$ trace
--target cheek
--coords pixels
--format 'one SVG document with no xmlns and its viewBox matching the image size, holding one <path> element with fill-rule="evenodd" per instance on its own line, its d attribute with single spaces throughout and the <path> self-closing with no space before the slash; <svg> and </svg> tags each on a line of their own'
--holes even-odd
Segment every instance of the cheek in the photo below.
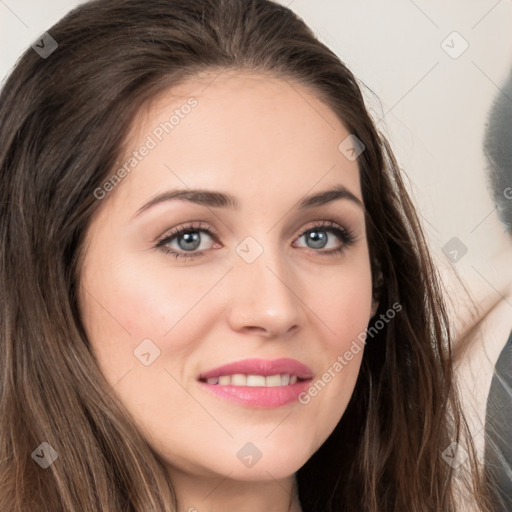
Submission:
<svg viewBox="0 0 512 512">
<path fill-rule="evenodd" d="M 172 331 L 182 327 L 182 322 L 193 316 L 193 311 L 215 283 L 217 279 L 216 274 L 196 268 L 181 268 L 175 269 L 161 265 L 156 266 L 142 265 L 127 261 L 125 265 L 119 266 L 115 274 L 111 277 L 112 281 L 120 284 L 110 299 L 116 310 L 122 309 L 120 313 L 126 325 L 131 332 L 139 336 L 146 336 L 151 333 L 158 338 L 171 336 Z"/>
<path fill-rule="evenodd" d="M 338 270 L 331 271 L 320 278 L 312 281 L 307 297 L 308 305 L 314 311 L 325 328 L 323 339 L 324 347 L 327 353 L 334 354 L 347 349 L 353 339 L 357 337 L 367 326 L 371 315 L 372 303 L 372 287 L 370 266 L 364 258 L 352 265 L 340 266 Z"/>
<path fill-rule="evenodd" d="M 243 414 L 212 402 L 207 404 L 209 413 L 236 437 L 226 440 L 226 433 L 208 416 L 200 405 L 205 397 L 184 389 L 193 369 L 199 360 L 218 351 L 207 340 L 233 339 L 233 332 L 228 332 L 227 311 L 243 302 L 245 290 L 229 271 L 232 265 L 218 264 L 173 267 L 173 259 L 153 258 L 150 265 L 139 253 L 95 262 L 94 272 L 84 271 L 82 278 L 84 289 L 82 312 L 87 332 L 106 377 L 154 447 L 168 461 L 186 468 L 188 459 L 198 466 L 211 466 L 221 473 L 228 472 L 234 456 L 226 458 L 225 453 L 236 453 L 249 438 L 265 453 L 287 453 L 287 457 L 273 458 L 269 468 L 273 475 L 300 467 L 331 433 L 344 411 L 352 393 L 358 373 L 362 349 L 343 365 L 338 358 L 349 351 L 352 343 L 367 325 L 371 308 L 371 282 L 369 266 L 360 253 L 357 261 L 348 260 L 346 264 L 317 266 L 310 262 L 290 266 L 286 281 L 298 298 L 291 294 L 290 299 L 302 313 L 302 331 L 297 338 L 299 342 L 289 350 L 299 357 L 318 363 L 317 374 L 307 394 L 308 401 L 297 405 L 289 421 L 271 416 L 263 423 L 258 412 L 251 421 Z M 144 339 L 151 339 L 161 353 L 150 366 L 144 366 L 133 354 Z"/>
<path fill-rule="evenodd" d="M 207 339 L 212 327 L 222 321 L 223 312 L 233 303 L 233 294 L 241 299 L 239 288 L 226 273 L 230 270 L 229 265 L 202 265 L 174 267 L 165 257 L 153 259 L 151 266 L 137 253 L 127 256 L 94 261 L 94 272 L 85 269 L 82 275 L 83 295 L 81 310 L 86 330 L 106 374 L 114 381 L 135 365 L 134 352 L 143 340 L 151 340 L 164 361 L 166 354 L 176 362 L 193 354 L 197 347 L 195 340 Z M 358 259 L 337 267 L 328 265 L 310 271 L 314 266 L 310 263 L 305 268 L 297 267 L 293 270 L 293 289 L 300 299 L 296 305 L 303 308 L 303 337 L 311 337 L 322 356 L 323 365 L 327 367 L 350 348 L 351 344 L 366 328 L 371 310 L 371 277 L 369 265 L 360 254 Z M 310 346 L 304 354 L 309 355 Z"/>
<path fill-rule="evenodd" d="M 151 340 L 157 348 L 151 348 L 162 355 L 169 354 L 173 357 L 183 357 L 193 351 L 194 344 L 190 340 L 199 337 L 204 324 L 208 324 L 208 315 L 215 315 L 211 310 L 212 300 L 204 300 L 223 274 L 225 269 L 204 271 L 197 267 L 170 268 L 163 257 L 157 264 L 149 265 L 138 262 L 136 257 L 117 258 L 115 266 L 109 261 L 95 260 L 94 272 L 85 267 L 82 275 L 80 309 L 86 332 L 107 376 L 112 380 L 122 375 L 135 364 L 134 353 L 143 340 Z M 200 310 L 200 322 L 196 313 Z"/>
<path fill-rule="evenodd" d="M 311 287 L 308 297 L 308 304 L 318 317 L 316 324 L 320 326 L 323 334 L 320 338 L 323 366 L 305 393 L 299 398 L 299 402 L 309 410 L 309 416 L 314 418 L 321 426 L 322 434 L 318 440 L 317 448 L 336 426 L 344 412 L 353 392 L 358 375 L 364 351 L 366 330 L 371 316 L 372 300 L 372 287 L 370 267 L 363 258 L 360 264 L 354 264 L 317 280 L 315 286 Z"/>
</svg>

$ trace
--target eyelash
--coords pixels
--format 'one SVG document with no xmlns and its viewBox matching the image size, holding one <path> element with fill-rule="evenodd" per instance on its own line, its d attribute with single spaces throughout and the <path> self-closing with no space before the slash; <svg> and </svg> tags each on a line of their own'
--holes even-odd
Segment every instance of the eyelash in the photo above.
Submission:
<svg viewBox="0 0 512 512">
<path fill-rule="evenodd" d="M 166 246 L 176 238 L 186 233 L 197 232 L 206 232 L 214 241 L 218 240 L 217 234 L 208 227 L 201 224 L 190 224 L 175 229 L 166 235 L 158 241 L 155 247 L 162 250 L 166 254 L 174 255 L 178 259 L 188 259 L 200 256 L 203 256 L 204 252 L 179 252 Z M 341 254 L 348 247 L 355 243 L 356 238 L 351 231 L 331 221 L 323 221 L 310 227 L 301 233 L 298 238 L 300 238 L 310 232 L 317 230 L 321 230 L 335 234 L 343 242 L 339 247 L 324 251 L 320 250 L 308 249 L 312 252 L 327 256 L 333 256 Z"/>
</svg>

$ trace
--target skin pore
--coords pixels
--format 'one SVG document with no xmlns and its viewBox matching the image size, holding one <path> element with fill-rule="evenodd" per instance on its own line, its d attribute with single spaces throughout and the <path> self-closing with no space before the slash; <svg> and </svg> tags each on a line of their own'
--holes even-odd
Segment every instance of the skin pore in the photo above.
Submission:
<svg viewBox="0 0 512 512">
<path fill-rule="evenodd" d="M 169 471 L 180 502 L 180 511 L 288 511 L 295 488 L 295 473 L 323 443 L 341 418 L 354 388 L 362 356 L 362 350 L 307 405 L 295 401 L 279 407 L 255 407 L 212 394 L 199 380 L 199 374 L 222 365 L 246 359 L 294 359 L 310 368 L 313 382 L 320 378 L 366 327 L 377 306 L 372 300 L 371 272 L 357 160 L 349 161 L 337 147 L 350 134 L 334 113 L 303 86 L 261 74 L 227 72 L 193 79 L 165 92 L 136 118 L 128 147 L 128 156 L 152 137 L 157 143 L 120 184 L 106 194 L 87 231 L 84 257 L 80 275 L 80 309 L 84 326 L 103 373 Z M 238 208 L 176 199 L 157 202 L 142 210 L 153 198 L 171 191 L 193 189 L 216 191 L 236 197 Z M 158 141 L 154 130 L 192 97 L 198 104 Z M 300 208 L 305 198 L 338 187 L 346 189 L 337 199 Z M 146 353 L 160 355 L 147 367 L 134 354 L 143 340 Z M 237 455 L 243 447 L 262 457 L 250 467 Z M 190 225 L 188 238 L 171 233 Z M 165 251 L 196 254 L 186 259 Z M 324 238 L 324 246 L 308 230 Z M 289 510 L 301 510 L 294 500 Z"/>
</svg>

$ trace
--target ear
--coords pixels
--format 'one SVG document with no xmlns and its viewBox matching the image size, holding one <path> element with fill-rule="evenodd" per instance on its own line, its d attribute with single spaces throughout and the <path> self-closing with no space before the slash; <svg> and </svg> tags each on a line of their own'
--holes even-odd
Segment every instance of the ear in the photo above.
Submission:
<svg viewBox="0 0 512 512">
<path fill-rule="evenodd" d="M 375 276 L 374 281 L 372 284 L 372 299 L 371 318 L 374 317 L 378 309 L 380 302 L 381 294 L 384 280 L 383 278 L 383 274 L 379 260 L 374 260 L 373 265 L 374 270 L 375 268 Z"/>
<path fill-rule="evenodd" d="M 372 302 L 371 317 L 372 319 L 375 315 L 378 309 L 379 305 L 379 301 L 374 298 L 373 297 Z"/>
</svg>

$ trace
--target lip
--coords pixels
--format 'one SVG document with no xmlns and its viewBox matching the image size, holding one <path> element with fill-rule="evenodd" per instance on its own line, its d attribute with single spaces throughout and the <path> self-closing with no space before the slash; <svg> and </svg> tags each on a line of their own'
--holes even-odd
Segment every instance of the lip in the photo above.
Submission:
<svg viewBox="0 0 512 512">
<path fill-rule="evenodd" d="M 313 374 L 309 367 L 293 359 L 284 358 L 275 360 L 255 359 L 247 359 L 231 363 L 212 369 L 200 374 L 199 380 L 235 374 L 258 375 L 269 376 L 279 374 L 289 374 L 297 376 L 301 380 L 311 379 Z"/>
<path fill-rule="evenodd" d="M 295 360 L 282 358 L 274 360 L 254 359 L 248 359 L 228 364 L 212 369 L 200 374 L 198 378 L 199 384 L 207 391 L 221 398 L 235 403 L 245 407 L 267 409 L 278 408 L 294 402 L 298 402 L 298 396 L 308 388 L 313 375 L 309 367 Z M 297 376 L 297 383 L 284 386 L 269 387 L 257 386 L 253 387 L 244 386 L 209 384 L 206 379 L 235 374 L 271 376 L 278 374 L 288 374 Z"/>
</svg>

